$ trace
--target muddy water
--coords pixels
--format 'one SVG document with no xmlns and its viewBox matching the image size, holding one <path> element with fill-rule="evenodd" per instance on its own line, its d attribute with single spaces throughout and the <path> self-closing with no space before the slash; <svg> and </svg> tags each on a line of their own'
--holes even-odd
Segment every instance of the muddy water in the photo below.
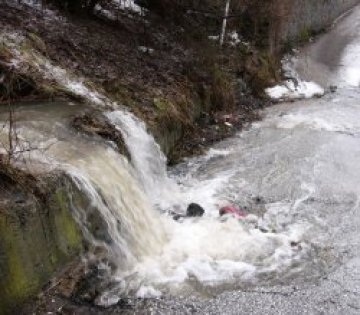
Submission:
<svg viewBox="0 0 360 315">
<path fill-rule="evenodd" d="M 360 36 L 360 9 L 357 8 L 343 20 L 338 22 L 330 32 L 302 51 L 295 62 L 295 69 L 304 79 L 313 81 L 327 89 L 332 85 L 337 87 L 337 91 L 320 98 L 279 105 L 265 111 L 263 121 L 254 124 L 236 137 L 225 141 L 214 147 L 204 156 L 189 160 L 171 171 L 172 175 L 180 185 L 185 202 L 196 201 L 206 209 L 205 218 L 193 223 L 186 222 L 176 227 L 182 235 L 181 239 L 174 238 L 166 248 L 156 263 L 148 266 L 147 273 L 151 274 L 155 268 L 158 282 L 191 284 L 192 289 L 209 292 L 218 292 L 217 288 L 235 289 L 247 284 L 266 285 L 297 283 L 320 278 L 338 267 L 353 255 L 358 255 L 360 244 L 357 234 L 360 228 L 359 216 L 360 152 L 360 79 Z M 219 207 L 225 204 L 236 204 L 246 208 L 250 216 L 245 221 L 233 226 L 217 225 Z"/>
<path fill-rule="evenodd" d="M 99 253 L 99 269 L 106 272 L 112 284 L 95 301 L 103 306 L 115 303 L 124 295 L 133 295 L 142 297 L 159 296 L 165 293 L 203 295 L 207 289 L 218 291 L 264 280 L 275 279 L 282 273 L 293 274 L 294 268 L 303 270 L 308 261 L 306 257 L 312 253 L 311 245 L 303 236 L 308 224 L 292 220 L 289 214 L 291 204 L 279 199 L 272 210 L 267 211 L 265 203 L 249 211 L 252 215 L 242 222 L 231 217 L 220 219 L 217 211 L 222 204 L 235 203 L 245 206 L 241 199 L 244 194 L 239 190 L 246 181 L 245 176 L 238 171 L 246 169 L 246 161 L 237 160 L 237 154 L 225 163 L 225 167 L 218 158 L 219 152 L 212 150 L 210 155 L 199 159 L 199 168 L 195 173 L 193 168 L 180 167 L 188 174 L 171 178 L 167 175 L 165 159 L 151 135 L 147 133 L 143 123 L 122 110 L 105 114 L 123 133 L 132 156 L 131 163 L 115 151 L 110 143 L 84 136 L 70 128 L 71 118 L 83 110 L 82 106 L 61 103 L 36 105 L 27 104 L 16 108 L 15 113 L 16 128 L 19 139 L 19 150 L 25 149 L 26 154 L 20 154 L 14 163 L 31 171 L 40 173 L 60 170 L 66 172 L 89 200 L 91 205 L 88 209 L 77 208 L 74 214 L 85 236 L 93 247 L 91 259 Z M 182 222 L 174 221 L 167 211 L 185 212 L 187 205 L 191 202 L 198 202 L 206 209 L 205 217 L 195 219 L 186 219 Z M 227 153 L 220 151 L 220 156 L 231 156 L 230 151 L 239 146 L 227 143 Z M 101 222 L 97 224 L 101 230 L 94 230 L 94 211 Z M 7 117 L 6 110 L 1 117 L 4 122 Z M 1 134 L 6 141 L 6 127 Z M 277 222 L 283 215 L 287 222 Z M 305 198 L 299 193 L 298 199 Z"/>
<path fill-rule="evenodd" d="M 102 270 L 104 274 L 111 278 L 116 270 L 120 270 L 122 275 L 145 256 L 157 254 L 166 240 L 159 214 L 152 206 L 152 202 L 145 192 L 140 183 L 138 174 L 125 157 L 116 152 L 112 143 L 104 143 L 104 139 L 88 137 L 71 129 L 71 119 L 83 110 L 84 106 L 74 105 L 67 103 L 51 103 L 49 104 L 26 104 L 14 107 L 13 115 L 16 134 L 14 145 L 14 154 L 11 162 L 19 167 L 36 174 L 43 174 L 48 175 L 55 171 L 65 172 L 89 201 L 89 205 L 86 209 L 75 203 L 73 214 L 89 243 L 91 249 L 86 258 L 98 261 L 98 268 Z M 1 143 L 6 147 L 6 142 L 8 138 L 8 113 L 5 109 L 0 115 L 3 127 L 0 134 Z M 121 293 L 130 292 L 132 283 L 126 283 Z"/>
</svg>

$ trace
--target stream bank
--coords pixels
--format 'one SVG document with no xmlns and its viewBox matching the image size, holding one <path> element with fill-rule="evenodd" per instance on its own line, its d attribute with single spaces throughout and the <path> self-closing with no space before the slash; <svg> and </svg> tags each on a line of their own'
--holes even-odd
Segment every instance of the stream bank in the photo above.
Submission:
<svg viewBox="0 0 360 315">
<path fill-rule="evenodd" d="M 51 277 L 68 263 L 78 258 L 84 247 L 82 234 L 73 217 L 72 198 L 84 198 L 74 189 L 70 189 L 71 182 L 60 174 L 45 178 L 23 180 L 18 177 L 25 178 L 29 176 L 17 170 L 16 175 L 12 174 L 10 178 L 7 174 L 1 173 L 0 241 L 0 269 L 1 277 L 0 296 L 0 314 L 13 314 L 18 306 L 27 301 L 29 297 L 36 295 L 48 282 Z M 16 183 L 12 180 L 17 177 Z"/>
</svg>

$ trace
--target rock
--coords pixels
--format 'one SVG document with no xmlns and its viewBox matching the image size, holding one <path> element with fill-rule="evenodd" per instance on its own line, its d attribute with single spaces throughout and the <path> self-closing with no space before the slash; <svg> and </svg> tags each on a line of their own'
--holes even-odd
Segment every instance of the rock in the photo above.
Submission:
<svg viewBox="0 0 360 315">
<path fill-rule="evenodd" d="M 260 226 L 258 228 L 261 232 L 265 233 L 269 233 L 269 230 L 267 228 Z"/>
<path fill-rule="evenodd" d="M 175 221 L 179 221 L 186 216 L 183 215 L 181 214 L 175 214 L 172 216 Z"/>
<path fill-rule="evenodd" d="M 254 197 L 253 199 L 256 205 L 257 204 L 265 204 L 266 202 L 266 201 L 263 197 L 259 196 Z"/>
<path fill-rule="evenodd" d="M 119 152 L 124 155 L 130 160 L 131 158 L 130 154 L 127 149 L 126 145 L 121 132 L 116 129 L 113 124 L 108 121 L 101 113 L 93 111 L 95 112 L 88 112 L 74 118 L 71 124 L 75 129 L 91 136 L 99 136 L 106 140 L 109 140 L 115 143 Z"/>
<path fill-rule="evenodd" d="M 16 178 L 10 177 L 6 183 L 3 175 L 0 183 L 6 193 L 2 197 L 6 204 L 2 204 L 0 214 L 0 314 L 16 314 L 17 309 L 35 296 L 43 288 L 58 271 L 81 254 L 84 248 L 84 241 L 82 232 L 73 216 L 73 210 L 74 202 L 79 202 L 87 209 L 87 200 L 76 187 L 68 178 L 62 173 L 56 174 L 36 180 L 26 181 L 26 187 L 22 181 L 18 182 L 20 178 L 28 178 L 28 174 L 16 172 Z M 46 186 L 42 199 L 29 190 L 28 186 L 33 190 L 38 189 L 39 191 Z M 22 314 L 32 314 L 32 312 L 25 312 Z"/>
<path fill-rule="evenodd" d="M 203 216 L 204 212 L 205 212 L 203 208 L 199 205 L 195 203 L 191 203 L 188 207 L 186 212 L 186 216 L 191 217 L 199 217 Z"/>
<path fill-rule="evenodd" d="M 335 93 L 337 90 L 337 86 L 335 85 L 331 85 L 330 84 L 329 89 L 331 93 Z"/>
</svg>

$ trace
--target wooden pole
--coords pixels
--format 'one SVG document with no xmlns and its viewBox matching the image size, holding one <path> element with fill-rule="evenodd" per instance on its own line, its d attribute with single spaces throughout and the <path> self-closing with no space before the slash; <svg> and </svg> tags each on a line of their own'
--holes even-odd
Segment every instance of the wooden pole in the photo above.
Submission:
<svg viewBox="0 0 360 315">
<path fill-rule="evenodd" d="M 225 12 L 223 20 L 221 32 L 220 39 L 220 46 L 222 46 L 223 45 L 226 31 L 227 21 L 230 5 L 230 1 L 232 0 L 227 0 L 225 7 Z"/>
</svg>

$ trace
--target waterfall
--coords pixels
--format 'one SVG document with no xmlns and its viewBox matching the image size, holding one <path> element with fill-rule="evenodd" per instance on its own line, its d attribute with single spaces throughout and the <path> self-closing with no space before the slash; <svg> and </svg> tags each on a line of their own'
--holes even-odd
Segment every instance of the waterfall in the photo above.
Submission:
<svg viewBox="0 0 360 315">
<path fill-rule="evenodd" d="M 155 211 L 155 205 L 163 209 L 176 197 L 177 185 L 168 178 L 166 170 L 166 159 L 159 146 L 146 130 L 145 124 L 128 112 L 102 94 L 86 85 L 84 78 L 80 78 L 59 67 L 35 50 L 23 51 L 17 48 L 26 42 L 26 37 L 18 33 L 2 33 L 5 44 L 13 54 L 12 65 L 20 70 L 25 65 L 30 65 L 48 79 L 54 81 L 65 89 L 87 101 L 88 106 L 118 109 L 105 114 L 111 123 L 122 133 L 131 156 L 131 163 L 123 156 L 101 141 L 94 141 L 74 132 L 69 126 L 69 118 L 82 113 L 82 108 L 61 104 L 41 107 L 36 109 L 24 108 L 20 119 L 17 123 L 19 135 L 25 145 L 30 143 L 32 147 L 48 149 L 31 151 L 27 158 L 32 172 L 47 171 L 57 168 L 67 173 L 77 188 L 89 201 L 86 206 L 74 200 L 74 215 L 91 247 L 97 262 L 102 259 L 112 265 L 111 272 L 116 272 L 119 278 L 146 257 L 159 254 L 166 239 L 165 229 L 159 211 Z M 0 133 L 6 142 L 6 127 Z M 3 120 L 8 120 L 5 112 Z"/>
<path fill-rule="evenodd" d="M 140 181 L 145 191 L 155 204 L 159 205 L 163 209 L 174 203 L 175 199 L 179 193 L 178 188 L 174 182 L 167 176 L 166 162 L 166 158 L 161 149 L 151 134 L 147 132 L 145 124 L 130 113 L 118 110 L 106 113 L 106 116 L 110 121 L 122 134 L 128 150 L 131 156 L 131 161 L 137 172 Z"/>
<path fill-rule="evenodd" d="M 133 265 L 142 257 L 151 254 L 157 253 L 164 239 L 164 234 L 160 221 L 159 214 L 153 209 L 150 201 L 141 189 L 134 175 L 134 171 L 125 158 L 121 156 L 112 149 L 99 147 L 94 149 L 91 154 L 84 159 L 75 162 L 66 170 L 80 191 L 86 195 L 94 209 L 98 212 L 105 225 L 101 227 L 101 233 L 106 233 L 107 237 L 99 243 L 88 219 L 91 213 L 88 209 L 76 209 L 81 212 L 82 219 L 78 221 L 93 244 L 104 246 L 107 250 L 109 258 L 123 269 Z"/>
<path fill-rule="evenodd" d="M 131 157 L 130 161 L 101 139 L 87 137 L 69 128 L 71 118 L 83 112 L 84 106 L 64 104 L 45 104 L 41 107 L 24 106 L 17 122 L 19 139 L 37 148 L 47 148 L 41 151 L 30 151 L 26 167 L 32 171 L 43 170 L 47 172 L 57 168 L 68 174 L 76 188 L 87 201 L 83 203 L 71 192 L 74 214 L 90 246 L 89 258 L 94 259 L 98 266 L 107 272 L 109 284 L 96 301 L 103 306 L 115 303 L 124 295 L 133 294 L 141 297 L 158 295 L 162 292 L 178 294 L 180 289 L 190 293 L 198 287 L 227 284 L 236 286 L 241 280 L 250 281 L 263 274 L 269 275 L 289 269 L 293 263 L 299 262 L 306 253 L 308 247 L 304 244 L 294 249 L 291 244 L 298 244 L 302 239 L 303 227 L 294 223 L 291 216 L 285 226 L 280 225 L 276 232 L 263 233 L 258 227 L 259 219 L 255 214 L 242 222 L 232 218 L 219 219 L 219 205 L 235 199 L 230 196 L 242 196 L 244 188 L 241 183 L 250 187 L 258 182 L 252 178 L 245 182 L 243 170 L 256 168 L 242 166 L 255 160 L 259 150 L 243 150 L 235 154 L 232 149 L 222 158 L 209 156 L 199 162 L 201 166 L 192 171 L 191 165 L 197 166 L 196 160 L 191 162 L 181 186 L 168 177 L 165 156 L 151 134 L 147 132 L 145 124 L 105 96 L 87 86 L 86 80 L 73 76 L 33 51 L 26 53 L 19 51 L 17 43 L 25 38 L 17 34 L 7 39 L 14 54 L 13 65 L 18 67 L 31 62 L 38 71 L 67 90 L 80 96 L 87 101 L 87 105 L 112 111 L 103 115 L 121 132 Z M 179 222 L 166 215 L 161 215 L 159 211 L 177 207 L 183 211 L 190 202 L 197 202 L 205 207 L 205 215 L 201 218 L 187 218 Z M 269 232 L 278 212 L 275 208 L 269 219 L 261 224 Z M 280 209 L 288 213 L 290 208 L 286 202 Z M 246 152 L 250 151 L 248 160 L 241 160 Z M 0 135 L 6 140 L 6 130 L 2 129 Z M 268 169 L 257 177 L 261 179 Z M 1 120 L 6 121 L 6 113 Z"/>
<path fill-rule="evenodd" d="M 131 162 L 100 139 L 91 139 L 69 128 L 69 118 L 82 111 L 81 106 L 53 105 L 38 108 L 24 107 L 17 123 L 20 138 L 37 147 L 48 147 L 47 151 L 30 151 L 27 165 L 36 170 L 38 163 L 47 172 L 55 168 L 66 172 L 87 202 L 79 202 L 70 189 L 69 193 L 73 198 L 74 216 L 91 246 L 87 257 L 96 263 L 108 284 L 97 299 L 97 304 L 108 305 L 115 303 L 124 295 L 133 294 L 137 296 L 156 296 L 164 292 L 176 293 L 184 288 L 191 292 L 190 283 L 199 283 L 203 285 L 214 283 L 225 283 L 233 279 L 251 279 L 268 270 L 283 270 L 302 257 L 303 251 L 293 251 L 290 244 L 301 238 L 301 233 L 294 233 L 292 228 L 286 229 L 277 234 L 260 232 L 249 223 L 240 224 L 235 220 L 219 221 L 217 202 L 223 198 L 218 192 L 242 168 L 235 168 L 230 171 L 217 173 L 216 169 L 207 171 L 208 175 L 216 172 L 213 178 L 187 178 L 190 182 L 185 186 L 178 187 L 167 175 L 165 158 L 152 136 L 147 132 L 143 123 L 125 111 L 107 112 L 106 117 L 122 132 L 131 156 Z M 204 217 L 177 222 L 157 211 L 161 199 L 178 204 L 178 197 L 182 197 L 182 206 L 193 200 L 204 204 L 206 212 Z"/>
<path fill-rule="evenodd" d="M 48 172 L 57 169 L 66 173 L 70 177 L 76 188 L 87 201 L 86 203 L 77 201 L 75 196 L 70 189 L 68 194 L 73 197 L 74 216 L 90 246 L 89 258 L 95 258 L 98 263 L 112 264 L 109 276 L 115 272 L 119 275 L 125 273 L 146 257 L 159 254 L 166 240 L 166 236 L 160 214 L 153 206 L 153 202 L 145 190 L 138 175 L 140 172 L 131 165 L 127 159 L 110 146 L 105 144 L 100 140 L 89 139 L 69 128 L 68 111 L 75 111 L 74 106 L 60 105 L 54 105 L 50 108 L 45 106 L 36 108 L 25 107 L 18 113 L 17 130 L 19 139 L 25 143 L 19 147 L 26 148 L 27 143 L 31 143 L 32 147 L 47 149 L 30 150 L 26 158 L 26 163 L 23 167 L 33 172 Z M 146 131 L 142 129 L 143 125 L 134 122 L 131 131 L 136 134 L 145 135 Z M 0 133 L 0 139 L 4 144 L 7 139 L 7 131 L 5 127 Z M 143 164 L 149 174 L 144 176 L 151 176 L 151 163 L 144 162 Z M 119 112 L 115 115 L 119 117 L 123 114 L 129 122 L 132 117 L 125 112 Z M 0 116 L 0 121 L 7 121 L 7 112 Z M 163 168 L 162 176 L 166 176 L 164 163 Z M 59 117 L 63 112 L 66 118 Z M 69 108 L 64 111 L 64 106 Z"/>
</svg>

